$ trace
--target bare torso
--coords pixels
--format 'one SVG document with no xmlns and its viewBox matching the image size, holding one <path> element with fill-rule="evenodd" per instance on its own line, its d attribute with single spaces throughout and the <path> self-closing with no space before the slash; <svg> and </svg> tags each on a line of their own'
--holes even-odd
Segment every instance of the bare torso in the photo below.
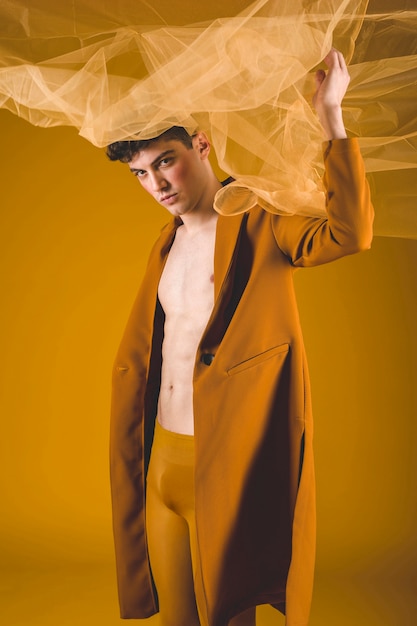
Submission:
<svg viewBox="0 0 417 626">
<path fill-rule="evenodd" d="M 217 219 L 214 215 L 211 220 L 195 233 L 189 233 L 183 225 L 178 228 L 160 281 L 158 295 L 165 314 L 164 338 L 162 348 L 161 385 L 158 406 L 158 419 L 164 428 L 178 433 L 193 434 L 194 430 L 193 401 L 193 373 L 197 348 L 212 311 L 214 302 L 214 251 L 216 223 Z"/>
</svg>

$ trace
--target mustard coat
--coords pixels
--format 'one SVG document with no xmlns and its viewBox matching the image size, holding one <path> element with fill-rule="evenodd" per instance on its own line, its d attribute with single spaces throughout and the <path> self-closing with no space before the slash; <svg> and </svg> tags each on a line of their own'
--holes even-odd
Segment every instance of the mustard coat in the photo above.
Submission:
<svg viewBox="0 0 417 626">
<path fill-rule="evenodd" d="M 196 596 L 210 626 L 226 626 L 232 617 L 248 607 L 268 603 L 287 615 L 287 626 L 307 626 L 311 598 L 315 548 L 315 509 L 312 422 L 308 373 L 292 280 L 295 268 L 318 265 L 370 247 L 372 236 L 373 208 L 356 139 L 329 141 L 324 152 L 328 218 L 271 215 L 257 206 L 245 214 L 218 218 L 215 253 L 215 305 L 196 354 L 194 377 L 196 528 L 201 567 L 195 582 Z M 111 428 L 111 471 L 115 543 L 121 618 L 146 618 L 159 610 L 148 560 L 144 511 L 145 479 L 152 441 L 159 387 L 164 314 L 157 298 L 158 283 L 178 224 L 174 219 L 162 232 L 151 253 L 146 273 L 131 315 L 115 362 Z"/>
</svg>

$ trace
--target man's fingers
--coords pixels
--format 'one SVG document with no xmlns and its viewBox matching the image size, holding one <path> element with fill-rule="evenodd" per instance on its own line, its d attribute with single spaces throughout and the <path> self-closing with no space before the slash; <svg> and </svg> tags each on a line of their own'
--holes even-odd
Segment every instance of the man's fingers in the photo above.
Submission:
<svg viewBox="0 0 417 626">
<path fill-rule="evenodd" d="M 335 48 L 331 48 L 331 49 L 324 59 L 326 65 L 330 68 L 339 68 L 346 71 L 347 67 L 343 54 Z"/>
<path fill-rule="evenodd" d="M 322 69 L 316 71 L 315 78 L 316 88 L 320 87 L 326 76 L 326 72 Z"/>
<path fill-rule="evenodd" d="M 347 67 L 346 62 L 344 56 L 341 52 L 336 50 L 337 54 L 337 56 L 340 68 L 343 70 L 347 71 Z"/>
</svg>

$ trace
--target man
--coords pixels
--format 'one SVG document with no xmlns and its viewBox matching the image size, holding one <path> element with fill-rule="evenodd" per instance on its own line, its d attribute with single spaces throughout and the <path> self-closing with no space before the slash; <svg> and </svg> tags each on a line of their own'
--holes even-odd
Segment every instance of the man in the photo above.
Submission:
<svg viewBox="0 0 417 626">
<path fill-rule="evenodd" d="M 160 611 L 161 626 L 239 626 L 255 624 L 255 607 L 267 602 L 286 614 L 288 626 L 307 626 L 311 595 L 314 560 L 314 483 L 312 451 L 312 424 L 308 376 L 292 281 L 293 268 L 320 264 L 370 247 L 373 213 L 358 144 L 346 138 L 340 105 L 350 80 L 342 54 L 333 49 L 326 58 L 329 71 L 316 73 L 317 90 L 313 102 L 328 139 L 325 150 L 328 219 L 272 215 L 257 207 L 237 217 L 219 217 L 213 209 L 214 196 L 221 187 L 208 162 L 210 146 L 206 133 L 199 131 L 192 137 L 177 127 L 148 142 L 118 142 L 108 147 L 109 157 L 125 161 L 144 187 L 174 218 L 161 234 L 150 255 L 147 271 L 117 356 L 114 377 L 111 444 L 114 527 L 121 611 L 122 617 L 144 618 Z"/>
</svg>

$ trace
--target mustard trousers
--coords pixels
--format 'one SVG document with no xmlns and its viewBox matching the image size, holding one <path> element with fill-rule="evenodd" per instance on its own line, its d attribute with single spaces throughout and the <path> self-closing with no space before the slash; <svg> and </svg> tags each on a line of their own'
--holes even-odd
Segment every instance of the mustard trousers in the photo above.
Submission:
<svg viewBox="0 0 417 626">
<path fill-rule="evenodd" d="M 197 606 L 194 591 L 194 574 L 198 566 L 198 554 L 196 542 L 194 491 L 194 436 L 179 434 L 166 430 L 156 421 L 154 438 L 147 478 L 146 519 L 147 534 L 150 563 L 158 594 L 160 611 L 160 626 L 207 626 Z M 255 607 L 232 619 L 228 626 L 255 626 Z"/>
</svg>

